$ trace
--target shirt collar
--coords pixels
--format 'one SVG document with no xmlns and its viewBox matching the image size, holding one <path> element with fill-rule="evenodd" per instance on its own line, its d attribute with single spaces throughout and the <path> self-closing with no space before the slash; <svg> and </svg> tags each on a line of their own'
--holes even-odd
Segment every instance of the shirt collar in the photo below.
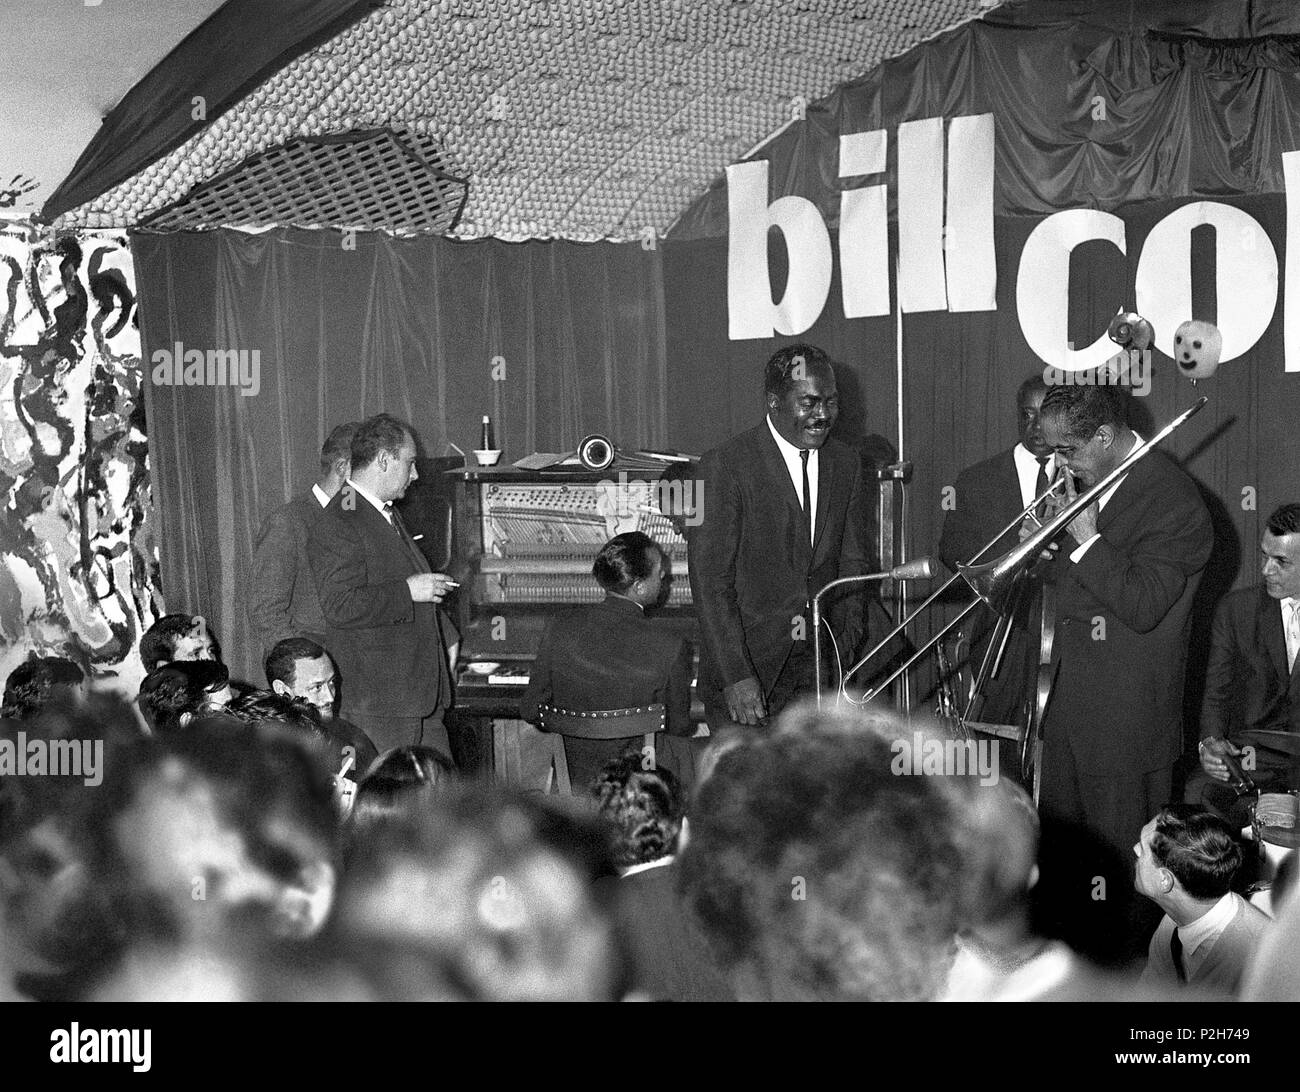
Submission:
<svg viewBox="0 0 1300 1092">
<path fill-rule="evenodd" d="M 1201 917 L 1190 923 L 1177 929 L 1185 956 L 1192 956 L 1200 946 L 1208 942 L 1212 943 L 1222 934 L 1236 913 L 1236 903 L 1230 891 L 1222 897 Z"/>
<path fill-rule="evenodd" d="M 809 466 L 811 467 L 815 464 L 817 459 L 818 449 L 802 449 L 792 444 L 779 433 L 772 421 L 770 415 L 765 415 L 765 421 L 785 460 L 789 463 L 800 460 L 800 451 L 809 450 Z"/>
<path fill-rule="evenodd" d="M 626 868 L 621 871 L 621 877 L 626 878 L 637 873 L 646 871 L 652 869 L 666 866 L 672 864 L 675 859 L 675 855 L 670 854 L 650 862 L 634 865 Z"/>
<path fill-rule="evenodd" d="M 322 509 L 327 507 L 331 499 L 320 487 L 319 484 L 314 483 L 312 487 L 312 493 Z"/>
<path fill-rule="evenodd" d="M 645 609 L 643 604 L 634 601 L 625 596 L 618 595 L 607 591 L 605 595 L 604 603 L 608 605 L 613 605 L 615 609 L 628 610 L 635 607 L 640 613 L 644 614 Z"/>
<path fill-rule="evenodd" d="M 1018 465 L 1031 466 L 1037 471 L 1038 459 L 1019 441 L 1013 448 L 1013 457 Z M 1054 475 L 1056 460 L 1055 452 L 1048 456 L 1043 464 L 1049 479 Z"/>
<path fill-rule="evenodd" d="M 390 516 L 391 512 L 390 508 L 386 507 L 385 503 L 368 490 L 349 478 L 346 484 L 350 486 L 361 496 L 366 500 L 387 520 L 391 522 Z"/>
</svg>

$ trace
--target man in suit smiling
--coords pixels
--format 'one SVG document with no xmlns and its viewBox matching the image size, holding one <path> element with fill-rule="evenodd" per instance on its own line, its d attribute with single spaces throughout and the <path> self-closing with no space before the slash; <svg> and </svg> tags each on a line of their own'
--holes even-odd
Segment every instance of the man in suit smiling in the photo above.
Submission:
<svg viewBox="0 0 1300 1092">
<path fill-rule="evenodd" d="M 700 469 L 705 494 L 704 517 L 689 538 L 689 572 L 702 638 L 700 687 L 710 728 L 759 724 L 814 686 L 810 598 L 830 580 L 867 571 L 861 462 L 853 450 L 829 437 L 838 414 L 838 391 L 828 356 L 814 345 L 794 344 L 779 350 L 766 364 L 764 385 L 767 415 L 762 423 L 704 455 Z M 851 587 L 830 604 L 830 620 L 841 657 L 849 667 L 863 634 L 861 589 Z"/>
<path fill-rule="evenodd" d="M 1285 504 L 1270 514 L 1260 543 L 1262 584 L 1228 593 L 1219 605 L 1213 627 L 1201 716 L 1200 769 L 1187 780 L 1185 800 L 1206 806 L 1228 818 L 1238 828 L 1249 822 L 1245 804 L 1230 787 L 1225 753 L 1246 762 L 1248 775 L 1263 792 L 1279 792 L 1298 787 L 1295 751 L 1247 734 L 1252 730 L 1281 731 L 1300 735 L 1300 585 L 1300 504 Z M 1253 761 L 1246 761 L 1242 751 L 1249 744 Z"/>
<path fill-rule="evenodd" d="M 360 728 L 380 749 L 422 743 L 452 755 L 443 716 L 451 701 L 450 674 L 438 606 L 456 583 L 443 573 L 433 573 L 392 505 L 417 477 L 415 440 L 407 424 L 382 413 L 359 424 L 351 444 L 351 475 L 312 529 L 308 550 L 327 630 L 326 647 L 332 653 L 342 679 L 342 716 Z"/>
</svg>

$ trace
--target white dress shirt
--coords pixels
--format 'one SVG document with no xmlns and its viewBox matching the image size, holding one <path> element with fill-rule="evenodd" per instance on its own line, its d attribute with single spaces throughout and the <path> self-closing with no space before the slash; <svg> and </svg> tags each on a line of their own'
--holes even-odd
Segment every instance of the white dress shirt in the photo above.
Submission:
<svg viewBox="0 0 1300 1092">
<path fill-rule="evenodd" d="M 1096 533 L 1076 548 L 1070 555 L 1070 560 L 1075 563 L 1080 562 L 1091 547 L 1100 537 L 1100 533 Z M 1114 494 L 1127 479 L 1127 473 L 1109 487 L 1098 499 L 1098 515 Z M 1146 440 L 1134 432 L 1135 444 L 1123 458 L 1127 459 L 1146 445 Z"/>
<path fill-rule="evenodd" d="M 1298 651 L 1300 651 L 1300 619 L 1295 618 L 1295 612 L 1300 606 L 1300 599 L 1293 597 L 1287 597 L 1280 601 L 1288 662 L 1288 670 L 1294 670 Z"/>
<path fill-rule="evenodd" d="M 320 488 L 319 484 L 314 483 L 312 487 L 312 492 L 322 509 L 327 507 L 331 498 Z"/>
<path fill-rule="evenodd" d="M 1231 922 L 1236 913 L 1236 903 L 1230 891 L 1217 901 L 1212 908 L 1199 918 L 1185 926 L 1178 927 L 1176 931 L 1182 946 L 1182 958 L 1188 983 L 1192 981 L 1212 950 L 1215 944 Z"/>
<path fill-rule="evenodd" d="M 372 505 L 391 526 L 393 522 L 391 508 L 389 508 L 373 494 L 363 487 L 349 479 L 346 484 L 354 489 L 357 493 Z"/>
<path fill-rule="evenodd" d="M 781 436 L 768 416 L 766 420 L 770 431 L 777 444 L 785 463 L 801 507 L 803 503 L 803 475 L 800 449 Z M 809 456 L 807 464 L 812 514 L 806 513 L 809 527 L 816 528 L 814 523 L 818 500 L 819 454 L 818 449 L 809 449 Z M 810 541 L 813 536 L 810 529 Z"/>
<path fill-rule="evenodd" d="M 1038 496 L 1037 483 L 1039 465 L 1036 457 L 1021 443 L 1017 443 L 1013 449 L 1013 458 L 1018 478 L 1023 507 L 1025 507 Z M 1049 483 L 1056 475 L 1056 458 L 1053 454 L 1045 462 L 1044 467 Z"/>
</svg>

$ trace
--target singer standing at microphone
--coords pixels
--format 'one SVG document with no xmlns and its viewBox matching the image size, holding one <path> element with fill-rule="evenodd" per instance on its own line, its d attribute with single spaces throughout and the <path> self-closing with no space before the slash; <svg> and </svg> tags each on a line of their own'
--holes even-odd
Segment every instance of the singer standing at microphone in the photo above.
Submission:
<svg viewBox="0 0 1300 1092">
<path fill-rule="evenodd" d="M 869 564 L 864 543 L 865 507 L 860 456 L 829 436 L 838 414 L 838 392 L 830 360 L 820 348 L 796 343 L 779 350 L 766 364 L 764 382 L 767 416 L 762 423 L 705 454 L 700 466 L 705 497 L 700 525 L 689 529 L 689 573 L 701 631 L 700 691 L 711 731 L 731 725 L 757 725 L 815 686 L 810 600 L 830 580 L 865 573 Z M 829 603 L 829 620 L 845 667 L 851 666 L 863 637 L 863 592 L 852 586 Z"/>
</svg>

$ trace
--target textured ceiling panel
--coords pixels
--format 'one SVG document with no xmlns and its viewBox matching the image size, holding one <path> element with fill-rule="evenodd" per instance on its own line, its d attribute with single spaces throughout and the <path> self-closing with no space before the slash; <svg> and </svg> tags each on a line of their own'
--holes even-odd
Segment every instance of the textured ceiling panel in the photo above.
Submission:
<svg viewBox="0 0 1300 1092">
<path fill-rule="evenodd" d="M 181 201 L 148 216 L 140 226 L 154 230 L 204 229 L 225 226 L 256 228 L 271 223 L 303 227 L 334 227 L 345 225 L 404 234 L 419 233 L 448 234 L 453 228 L 466 202 L 467 186 L 448 172 L 440 151 L 428 136 L 410 139 L 386 129 L 324 138 L 300 138 L 248 158 L 232 170 L 193 188 Z"/>
<path fill-rule="evenodd" d="M 134 225 L 252 157 L 300 137 L 390 128 L 428 139 L 469 183 L 469 199 L 453 233 L 459 237 L 618 239 L 639 238 L 648 227 L 662 233 L 723 168 L 790 121 L 794 100 L 813 101 L 929 36 L 988 10 L 985 0 L 536 0 L 395 0 L 287 66 L 199 134 L 127 182 L 68 214 L 62 222 L 93 227 Z"/>
</svg>

